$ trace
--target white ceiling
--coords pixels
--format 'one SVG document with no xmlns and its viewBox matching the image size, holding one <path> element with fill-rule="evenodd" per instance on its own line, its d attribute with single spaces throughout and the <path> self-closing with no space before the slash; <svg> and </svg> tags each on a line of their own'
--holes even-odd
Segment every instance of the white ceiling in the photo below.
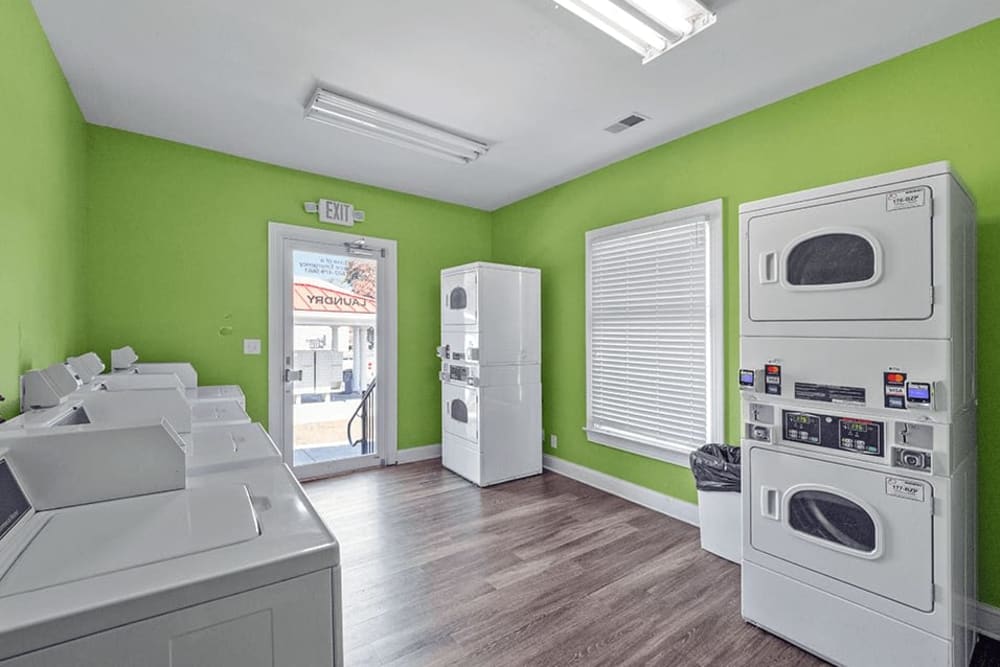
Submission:
<svg viewBox="0 0 1000 667">
<path fill-rule="evenodd" d="M 637 55 L 548 0 L 87 0 L 33 0 L 36 10 L 88 121 L 285 166 L 491 210 L 630 155 L 1000 16 L 1000 2 L 991 0 L 705 0 L 718 15 L 718 24 L 644 67 Z M 302 108 L 317 83 L 496 144 L 487 156 L 470 165 L 456 165 L 302 119 Z M 633 111 L 650 116 L 651 120 L 618 136 L 601 129 Z"/>
</svg>

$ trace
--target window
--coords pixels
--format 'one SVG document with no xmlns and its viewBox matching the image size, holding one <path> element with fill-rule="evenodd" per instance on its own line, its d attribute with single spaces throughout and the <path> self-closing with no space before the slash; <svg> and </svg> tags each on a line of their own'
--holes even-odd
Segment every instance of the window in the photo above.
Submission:
<svg viewBox="0 0 1000 667">
<path fill-rule="evenodd" d="M 588 232 L 586 239 L 587 261 L 588 410 L 586 431 L 592 442 L 687 466 L 689 453 L 707 442 L 719 441 L 722 435 L 722 292 L 721 199 L 716 201 Z"/>
<path fill-rule="evenodd" d="M 466 404 L 458 398 L 451 401 L 450 416 L 457 421 L 464 423 L 468 423 L 468 409 Z"/>
<path fill-rule="evenodd" d="M 827 541 L 849 549 L 866 553 L 875 553 L 877 546 L 876 525 L 870 514 L 859 505 L 841 496 L 821 490 L 807 490 L 797 492 L 791 496 L 788 506 L 789 524 L 792 529 L 816 539 Z"/>
<path fill-rule="evenodd" d="M 788 283 L 795 286 L 818 285 L 834 285 L 870 281 L 875 275 L 876 268 L 875 249 L 870 241 L 858 235 L 845 233 L 826 233 L 807 238 L 794 246 L 788 254 L 786 271 Z"/>
<path fill-rule="evenodd" d="M 459 310 L 467 308 L 467 294 L 464 288 L 460 287 L 456 287 L 451 292 L 449 298 L 449 307 L 453 310 Z"/>
</svg>

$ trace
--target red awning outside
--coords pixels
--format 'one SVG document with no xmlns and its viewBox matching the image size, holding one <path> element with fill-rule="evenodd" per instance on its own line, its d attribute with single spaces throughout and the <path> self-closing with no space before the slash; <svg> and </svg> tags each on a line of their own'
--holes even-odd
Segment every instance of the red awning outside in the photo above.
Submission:
<svg viewBox="0 0 1000 667">
<path fill-rule="evenodd" d="M 295 311 L 311 312 L 376 314 L 376 302 L 373 298 L 357 295 L 350 292 L 338 289 L 325 282 L 298 279 L 293 286 L 293 307 Z"/>
</svg>

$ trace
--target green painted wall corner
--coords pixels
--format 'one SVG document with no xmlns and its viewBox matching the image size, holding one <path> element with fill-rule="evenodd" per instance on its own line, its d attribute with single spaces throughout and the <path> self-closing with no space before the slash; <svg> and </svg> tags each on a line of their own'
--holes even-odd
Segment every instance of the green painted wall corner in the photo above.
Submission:
<svg viewBox="0 0 1000 667">
<path fill-rule="evenodd" d="M 728 379 L 739 363 L 738 205 L 744 202 L 940 160 L 950 160 L 977 200 L 979 220 L 980 289 L 979 298 L 979 381 L 980 403 L 979 438 L 981 593 L 985 601 L 1000 605 L 1000 572 L 988 565 L 1000 561 L 1000 496 L 991 490 L 1000 480 L 1000 413 L 988 407 L 1000 398 L 1000 348 L 986 344 L 1000 318 L 1000 272 L 989 258 L 1000 255 L 1000 91 L 1000 24 L 997 20 L 650 150 L 496 211 L 492 228 L 494 261 L 535 265 L 543 270 L 543 395 L 545 431 L 562 433 L 559 449 L 545 452 L 686 501 L 696 500 L 691 474 L 684 468 L 640 458 L 587 441 L 582 429 L 586 419 L 585 372 L 584 234 L 587 230 L 722 197 L 724 201 L 725 268 L 725 366 Z M 728 442 L 739 442 L 739 395 L 734 383 L 726 383 L 726 434 Z"/>
</svg>

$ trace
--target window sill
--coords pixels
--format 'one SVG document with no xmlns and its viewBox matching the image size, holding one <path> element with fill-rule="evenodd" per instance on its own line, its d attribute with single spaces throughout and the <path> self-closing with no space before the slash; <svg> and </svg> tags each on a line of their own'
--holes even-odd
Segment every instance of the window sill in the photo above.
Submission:
<svg viewBox="0 0 1000 667">
<path fill-rule="evenodd" d="M 602 431 L 584 427 L 586 433 L 589 440 L 595 443 L 628 452 L 651 459 L 662 461 L 690 469 L 690 454 L 693 450 L 687 447 L 680 446 L 667 443 L 659 446 L 655 446 Z"/>
</svg>

